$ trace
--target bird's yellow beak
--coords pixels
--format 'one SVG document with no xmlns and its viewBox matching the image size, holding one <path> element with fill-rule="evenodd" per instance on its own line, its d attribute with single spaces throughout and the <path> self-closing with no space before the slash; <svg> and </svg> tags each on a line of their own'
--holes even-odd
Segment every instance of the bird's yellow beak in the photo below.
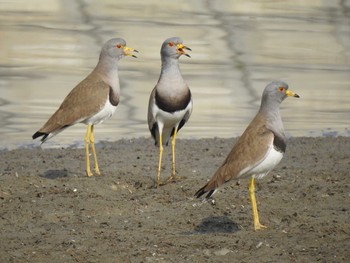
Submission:
<svg viewBox="0 0 350 263">
<path fill-rule="evenodd" d="M 288 97 L 293 97 L 300 98 L 300 96 L 292 91 L 288 90 L 285 91 L 287 92 L 285 92 Z"/>
<path fill-rule="evenodd" d="M 187 47 L 181 43 L 180 43 L 178 44 L 177 45 L 177 52 L 188 57 L 192 57 L 187 53 L 186 54 L 185 50 L 193 51 L 188 47 Z"/>
<path fill-rule="evenodd" d="M 133 52 L 137 52 L 138 54 L 138 51 L 134 49 L 130 48 L 126 46 L 124 46 L 123 50 L 125 55 L 127 56 L 131 56 L 135 58 L 136 58 L 138 57 L 130 53 Z"/>
</svg>

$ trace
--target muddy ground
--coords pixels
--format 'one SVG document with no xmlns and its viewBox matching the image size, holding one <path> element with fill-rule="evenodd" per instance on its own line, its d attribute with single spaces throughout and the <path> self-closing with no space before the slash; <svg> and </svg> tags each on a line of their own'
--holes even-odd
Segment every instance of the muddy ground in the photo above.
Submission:
<svg viewBox="0 0 350 263">
<path fill-rule="evenodd" d="M 103 176 L 87 178 L 84 171 L 85 162 L 84 149 L 67 148 L 63 149 L 22 149 L 0 152 L 0 227 L 1 231 L 0 262 L 307 262 L 350 262 L 350 138 L 339 137 L 335 138 L 290 138 L 284 159 L 269 176 L 258 182 L 256 193 L 261 222 L 269 227 L 265 230 L 254 233 L 247 180 L 229 183 L 215 194 L 215 202 L 203 202 L 194 198 L 194 194 L 212 175 L 224 159 L 236 139 L 223 139 L 177 140 L 177 172 L 185 179 L 157 188 L 153 188 L 159 152 L 150 138 L 145 138 L 99 143 L 97 151 Z M 170 146 L 165 151 L 162 178 L 167 178 L 171 172 Z"/>
</svg>

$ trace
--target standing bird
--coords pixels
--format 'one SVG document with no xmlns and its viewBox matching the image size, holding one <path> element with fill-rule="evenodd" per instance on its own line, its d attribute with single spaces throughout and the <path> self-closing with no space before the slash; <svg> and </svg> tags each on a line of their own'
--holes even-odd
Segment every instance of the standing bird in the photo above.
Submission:
<svg viewBox="0 0 350 263">
<path fill-rule="evenodd" d="M 157 186 L 161 185 L 160 176 L 163 150 L 163 146 L 168 144 L 170 138 L 172 137 L 172 175 L 169 177 L 168 182 L 174 180 L 176 175 L 175 164 L 175 144 L 177 133 L 184 125 L 188 120 L 192 112 L 192 98 L 190 90 L 187 84 L 182 77 L 179 66 L 179 59 L 182 54 L 190 58 L 190 55 L 185 52 L 185 50 L 192 50 L 185 46 L 181 38 L 177 37 L 173 37 L 164 41 L 161 48 L 161 59 L 162 63 L 160 76 L 158 82 L 152 91 L 150 96 L 148 110 L 148 121 L 149 129 L 155 141 L 155 145 L 159 147 L 159 158 L 157 180 Z"/>
<path fill-rule="evenodd" d="M 69 93 L 55 113 L 50 118 L 40 130 L 35 133 L 31 138 L 35 139 L 42 136 L 41 141 L 43 143 L 54 136 L 61 132 L 65 129 L 77 123 L 83 123 L 87 125 L 87 130 L 85 138 L 86 158 L 86 172 L 88 177 L 93 175 L 90 169 L 90 160 L 89 147 L 90 145 L 94 159 L 95 171 L 96 175 L 100 175 L 94 143 L 94 125 L 98 124 L 111 117 L 114 113 L 119 102 L 120 96 L 120 89 L 118 73 L 118 61 L 125 56 L 137 57 L 130 52 L 139 52 L 126 46 L 126 42 L 120 38 L 115 38 L 107 41 L 103 46 L 100 55 L 98 63 L 93 71 L 83 80 Z"/>
<path fill-rule="evenodd" d="M 252 205 L 254 224 L 254 229 L 257 230 L 265 228 L 265 225 L 260 224 L 255 196 L 255 179 L 260 179 L 269 173 L 281 160 L 286 149 L 286 139 L 279 109 L 281 102 L 287 97 L 294 97 L 299 98 L 299 96 L 288 89 L 288 85 L 284 82 L 280 81 L 273 81 L 265 88 L 263 92 L 260 110 L 234 146 L 224 162 L 207 184 L 196 192 L 197 199 L 207 192 L 206 198 L 210 198 L 221 185 L 233 179 L 250 178 L 250 182 L 249 191 Z"/>
</svg>

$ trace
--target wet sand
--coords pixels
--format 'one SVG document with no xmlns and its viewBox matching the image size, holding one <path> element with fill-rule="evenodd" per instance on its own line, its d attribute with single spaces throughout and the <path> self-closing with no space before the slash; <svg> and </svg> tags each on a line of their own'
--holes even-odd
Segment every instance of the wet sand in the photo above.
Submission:
<svg viewBox="0 0 350 263">
<path fill-rule="evenodd" d="M 215 202 L 204 202 L 194 198 L 194 194 L 212 175 L 225 158 L 236 139 L 221 139 L 177 140 L 177 170 L 179 175 L 185 177 L 180 181 L 157 188 L 153 188 L 159 152 L 150 138 L 143 138 L 100 143 L 97 149 L 102 176 L 87 178 L 85 174 L 85 158 L 84 149 L 67 148 L 63 149 L 21 149 L 0 152 L 0 198 L 1 210 L 0 225 L 1 231 L 0 262 L 308 262 L 348 262 L 350 255 L 350 215 L 349 210 L 350 188 L 350 138 L 346 137 L 331 138 L 290 138 L 285 158 L 268 176 L 258 182 L 256 193 L 261 222 L 269 227 L 265 230 L 254 233 L 247 179 L 229 183 L 215 194 Z M 171 149 L 167 146 L 164 153 L 162 178 L 166 179 L 171 173 Z"/>
</svg>

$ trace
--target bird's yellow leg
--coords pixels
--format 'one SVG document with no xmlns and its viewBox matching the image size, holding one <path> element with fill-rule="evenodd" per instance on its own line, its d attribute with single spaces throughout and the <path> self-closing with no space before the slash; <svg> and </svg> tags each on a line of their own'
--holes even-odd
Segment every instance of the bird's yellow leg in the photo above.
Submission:
<svg viewBox="0 0 350 263">
<path fill-rule="evenodd" d="M 254 229 L 255 231 L 260 230 L 265 228 L 267 227 L 261 224 L 260 225 L 258 211 L 256 202 L 255 193 L 255 178 L 251 178 L 250 182 L 249 191 L 252 206 L 254 225 Z"/>
<path fill-rule="evenodd" d="M 95 169 L 94 169 L 96 174 L 99 175 L 101 174 L 99 168 L 97 160 L 96 149 L 95 151 L 94 140 L 94 125 L 91 125 L 91 131 L 89 140 L 90 140 L 91 147 L 94 160 L 94 165 Z"/>
<path fill-rule="evenodd" d="M 86 134 L 85 139 L 86 158 L 86 173 L 89 177 L 93 175 L 90 169 L 90 158 L 89 149 L 90 139 L 91 129 L 92 125 L 88 125 Z"/>
<path fill-rule="evenodd" d="M 169 182 L 174 180 L 177 179 L 182 179 L 182 177 L 181 176 L 177 176 L 176 174 L 175 157 L 175 148 L 177 132 L 177 127 L 174 131 L 173 137 L 172 140 L 172 174 L 168 179 L 167 181 Z"/>
<path fill-rule="evenodd" d="M 176 173 L 175 164 L 175 146 L 176 142 L 177 128 L 175 128 L 172 140 L 172 176 L 170 177 L 174 178 Z"/>
<path fill-rule="evenodd" d="M 158 187 L 161 183 L 160 180 L 161 168 L 162 158 L 163 150 L 162 137 L 162 133 L 159 133 L 159 161 L 158 166 L 157 181 L 157 185 Z"/>
</svg>

